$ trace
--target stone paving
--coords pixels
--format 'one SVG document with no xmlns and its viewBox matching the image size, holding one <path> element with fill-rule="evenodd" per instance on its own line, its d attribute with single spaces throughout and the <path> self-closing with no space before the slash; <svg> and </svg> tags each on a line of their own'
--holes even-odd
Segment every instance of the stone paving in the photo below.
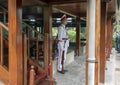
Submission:
<svg viewBox="0 0 120 85">
<path fill-rule="evenodd" d="M 120 85 L 120 53 L 117 53 L 116 57 L 115 66 L 115 85 Z"/>
<path fill-rule="evenodd" d="M 77 57 L 75 57 L 75 61 L 68 65 L 68 67 L 67 65 L 65 69 L 69 71 L 64 74 L 56 73 L 54 76 L 54 77 L 56 80 L 56 85 L 85 85 L 85 57 L 81 56 Z"/>
<path fill-rule="evenodd" d="M 85 85 L 85 57 L 83 56 L 79 56 L 81 57 L 75 57 L 75 61 L 68 65 L 68 67 L 67 65 L 65 69 L 69 71 L 64 74 L 56 73 L 55 73 L 54 77 L 56 80 L 56 85 Z M 105 84 L 98 84 L 101 85 L 120 85 L 120 53 L 118 53 L 114 50 L 116 49 L 113 49 L 110 56 L 110 60 L 105 62 L 107 63 L 106 64 L 107 70 L 105 70 Z"/>
<path fill-rule="evenodd" d="M 109 61 L 106 61 L 106 66 L 107 70 L 105 70 L 105 84 L 98 84 L 101 85 L 115 85 L 115 59 L 116 55 L 115 50 L 112 50 Z"/>
</svg>

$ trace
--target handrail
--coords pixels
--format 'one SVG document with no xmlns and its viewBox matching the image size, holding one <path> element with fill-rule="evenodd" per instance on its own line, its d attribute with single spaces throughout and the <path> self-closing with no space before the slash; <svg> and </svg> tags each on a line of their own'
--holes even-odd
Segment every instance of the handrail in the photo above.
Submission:
<svg viewBox="0 0 120 85">
<path fill-rule="evenodd" d="M 43 37 L 44 37 L 43 34 L 40 33 L 34 29 L 28 24 L 24 22 L 21 22 L 24 24 L 29 28 L 37 33 Z"/>
<path fill-rule="evenodd" d="M 44 35 L 35 30 L 28 24 L 23 21 L 21 22 L 24 24 L 32 30 L 34 31 L 43 37 L 44 37 Z M 0 7 L 1 8 L 6 12 L 7 12 L 9 11 L 5 8 L 1 6 Z M 4 26 L 6 28 L 5 25 L 0 22 L 0 25 Z M 6 29 L 7 31 L 8 29 L 9 28 Z"/>
<path fill-rule="evenodd" d="M 0 6 L 0 8 L 1 8 L 6 12 L 8 12 L 8 10 L 4 7 Z"/>
<path fill-rule="evenodd" d="M 1 26 L 8 31 L 8 27 L 4 24 L 1 22 L 0 21 L 0 26 Z"/>
<path fill-rule="evenodd" d="M 38 67 L 38 72 L 40 73 L 44 73 L 44 70 L 38 65 L 40 64 L 38 64 L 32 60 L 32 59 L 28 57 L 27 60 L 28 58 L 28 64 L 30 65 L 34 65 L 32 66 Z"/>
</svg>

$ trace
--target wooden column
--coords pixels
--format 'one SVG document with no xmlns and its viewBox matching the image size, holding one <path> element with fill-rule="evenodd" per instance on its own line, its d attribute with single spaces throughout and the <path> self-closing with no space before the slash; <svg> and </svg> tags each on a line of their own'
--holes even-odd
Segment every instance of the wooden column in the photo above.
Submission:
<svg viewBox="0 0 120 85">
<path fill-rule="evenodd" d="M 87 7 L 86 20 L 86 51 L 85 56 L 86 54 L 86 81 L 85 85 L 88 85 L 88 60 L 87 62 L 88 56 L 88 41 L 89 37 L 88 39 L 89 35 L 89 26 L 88 28 L 89 24 L 88 26 L 89 22 L 88 24 L 89 19 L 88 15 L 89 17 L 89 12 L 88 14 L 89 10 Z M 87 1 L 87 3 L 88 3 L 88 2 Z"/>
<path fill-rule="evenodd" d="M 9 32 L 9 76 L 10 80 L 9 82 L 10 84 L 8 85 L 23 85 L 23 60 L 22 45 L 22 29 L 21 31 L 22 27 L 22 0 L 8 0 L 8 7 L 9 25 L 8 24 L 9 30 L 8 28 Z"/>
<path fill-rule="evenodd" d="M 53 78 L 53 73 L 52 69 L 53 71 L 52 66 L 52 6 L 50 5 L 45 7 L 44 8 L 44 16 L 45 14 L 44 19 L 44 34 L 48 34 L 48 41 L 43 41 L 46 42 L 48 45 L 48 47 L 45 47 L 48 49 L 44 49 L 44 51 L 47 50 L 46 52 L 48 53 L 44 53 L 44 57 L 46 57 L 43 59 L 47 59 L 45 61 L 45 69 L 48 68 L 48 64 L 50 67 L 49 71 L 50 73 L 50 80 L 54 79 Z M 45 44 L 44 47 L 46 46 Z"/>
<path fill-rule="evenodd" d="M 98 74 L 99 70 L 99 59 L 100 49 L 99 51 L 100 47 L 99 48 L 100 44 L 99 42 L 100 40 L 99 35 L 100 37 L 100 22 L 101 24 L 100 20 L 101 14 L 100 15 L 101 5 L 101 0 L 88 0 L 87 4 L 88 6 L 87 13 L 88 11 L 87 16 L 88 21 L 87 19 L 88 22 L 87 23 L 88 28 L 87 26 L 88 29 L 87 34 L 88 32 L 87 37 L 88 35 L 87 42 L 88 40 L 87 45 L 88 45 L 87 48 L 87 52 L 89 53 L 86 53 L 86 56 L 88 56 L 87 58 L 87 62 L 85 63 L 87 63 L 86 67 L 88 68 L 85 68 L 89 71 L 88 72 L 86 76 L 86 85 L 98 85 L 98 80 L 99 74 L 98 76 L 99 72 Z"/>
<path fill-rule="evenodd" d="M 107 16 L 106 18 L 107 14 L 106 2 L 102 2 L 101 5 L 101 23 L 100 36 L 100 76 L 99 80 L 100 78 L 100 83 L 104 83 L 105 81 L 105 34 L 106 24 Z"/>
<path fill-rule="evenodd" d="M 76 52 L 77 56 L 80 56 L 80 17 L 77 17 L 76 20 Z"/>
<path fill-rule="evenodd" d="M 107 43 L 108 41 L 107 36 L 108 32 L 106 31 L 108 31 L 108 27 L 107 26 L 109 25 L 107 25 L 108 21 L 107 19 L 106 23 L 105 36 L 105 61 L 107 58 L 107 53 L 108 55 L 107 50 L 108 52 Z"/>
<path fill-rule="evenodd" d="M 45 41 L 43 42 L 47 44 L 48 45 L 44 45 L 44 48 L 47 48 L 43 50 L 47 50 L 46 53 L 44 52 L 45 66 L 46 69 L 48 66 L 49 59 L 50 55 L 50 47 L 51 41 L 50 43 L 50 38 L 52 35 L 51 31 L 52 33 L 52 8 L 50 6 L 46 6 L 45 8 L 44 6 L 44 28 L 43 26 L 44 30 L 44 34 L 48 36 L 48 39 Z"/>
<path fill-rule="evenodd" d="M 110 26 L 110 50 L 112 50 L 112 40 L 113 32 L 112 19 L 110 21 L 111 28 Z"/>
<path fill-rule="evenodd" d="M 108 28 L 107 32 L 107 36 L 108 42 L 107 43 L 108 53 L 108 57 L 106 58 L 110 58 L 111 48 L 111 43 L 112 45 L 111 40 L 111 29 L 112 25 L 111 27 L 112 23 L 111 21 L 112 21 L 111 17 L 108 17 L 107 22 L 107 30 Z"/>
<path fill-rule="evenodd" d="M 99 83 L 99 69 L 100 55 L 100 35 L 101 21 L 101 0 L 96 0 L 96 17 L 95 15 L 96 19 L 96 23 L 95 28 L 96 26 L 95 31 L 95 56 L 96 60 L 95 67 L 95 85 L 98 85 Z"/>
</svg>

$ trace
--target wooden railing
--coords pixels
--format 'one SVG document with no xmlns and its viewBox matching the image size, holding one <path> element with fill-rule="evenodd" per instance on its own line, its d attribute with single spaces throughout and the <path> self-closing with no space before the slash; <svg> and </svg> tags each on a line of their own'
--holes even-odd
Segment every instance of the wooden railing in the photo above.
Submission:
<svg viewBox="0 0 120 85">
<path fill-rule="evenodd" d="M 4 24 L 0 22 L 0 65 L 3 66 L 3 67 L 8 69 L 9 65 L 7 64 L 9 63 L 8 60 L 9 59 L 8 56 L 9 58 L 8 51 L 8 41 L 9 43 L 8 36 L 8 27 L 4 25 Z"/>
<path fill-rule="evenodd" d="M 43 51 L 44 47 L 44 43 L 43 45 L 44 38 L 43 34 L 40 33 L 29 25 L 27 23 L 23 22 L 23 25 L 25 25 L 25 28 L 23 29 L 27 36 L 27 54 L 28 58 L 32 59 L 34 62 L 38 64 L 42 67 L 44 67 L 44 62 L 43 64 L 44 60 L 44 54 L 43 56 L 44 52 L 44 49 Z"/>
<path fill-rule="evenodd" d="M 9 70 L 8 72 L 9 68 L 9 64 L 8 59 L 9 59 L 8 50 L 9 49 L 8 46 L 8 32 L 7 34 L 8 30 L 8 27 L 4 25 L 4 24 L 0 22 L 0 80 L 6 85 L 8 85 L 9 81 Z"/>
<path fill-rule="evenodd" d="M 44 35 L 40 33 L 35 29 L 33 28 L 28 24 L 24 22 L 21 23 L 24 25 L 25 25 L 25 29 L 23 31 L 24 35 L 23 36 L 23 47 L 24 59 L 23 57 L 24 61 L 23 59 L 24 63 L 24 75 L 23 73 L 24 77 L 24 85 L 27 85 L 28 83 L 28 71 L 30 71 L 29 65 L 32 66 L 32 64 L 35 68 L 35 72 L 37 67 L 37 72 L 43 74 L 44 74 L 46 69 L 48 69 L 49 65 L 50 67 L 49 71 L 51 79 L 52 77 L 52 58 L 49 58 L 48 50 L 45 49 L 48 49 L 48 42 L 47 42 L 43 42 L 47 40 L 48 41 L 49 41 L 49 34 L 44 34 Z M 8 57 L 10 56 L 7 56 L 6 60 L 8 61 L 5 61 L 4 52 L 5 51 L 6 51 L 5 47 L 4 49 L 5 45 L 6 47 L 10 47 L 8 45 L 8 35 L 7 38 L 3 37 L 4 35 L 4 30 L 8 32 L 7 29 L 8 31 L 8 27 L 1 23 L 0 24 L 0 48 L 1 46 L 0 51 L 0 56 L 1 54 L 0 61 L 0 65 L 4 68 L 10 69 L 9 68 L 8 62 L 9 64 Z M 6 20 L 4 20 L 5 22 L 3 23 L 6 23 Z M 7 49 L 7 54 L 8 54 L 8 50 Z M 7 11 L 6 12 L 7 14 Z"/>
<path fill-rule="evenodd" d="M 23 61 L 24 65 L 23 63 L 24 67 L 23 65 L 24 71 L 23 73 L 25 74 L 23 74 L 24 78 L 23 77 L 24 81 L 24 85 L 27 85 L 28 80 L 27 82 L 28 78 L 27 77 L 28 74 L 27 69 L 28 71 L 27 66 L 27 60 L 28 62 L 27 55 L 27 39 L 26 34 L 23 34 L 23 55 L 24 53 L 23 57 Z"/>
</svg>

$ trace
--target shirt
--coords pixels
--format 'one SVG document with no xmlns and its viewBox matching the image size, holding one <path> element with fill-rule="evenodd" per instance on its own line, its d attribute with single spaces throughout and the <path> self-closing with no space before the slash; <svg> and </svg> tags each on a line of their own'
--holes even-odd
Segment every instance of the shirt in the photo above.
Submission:
<svg viewBox="0 0 120 85">
<path fill-rule="evenodd" d="M 58 40 L 62 40 L 64 38 L 68 38 L 67 33 L 67 29 L 66 31 L 65 25 L 62 24 L 58 29 Z"/>
</svg>

